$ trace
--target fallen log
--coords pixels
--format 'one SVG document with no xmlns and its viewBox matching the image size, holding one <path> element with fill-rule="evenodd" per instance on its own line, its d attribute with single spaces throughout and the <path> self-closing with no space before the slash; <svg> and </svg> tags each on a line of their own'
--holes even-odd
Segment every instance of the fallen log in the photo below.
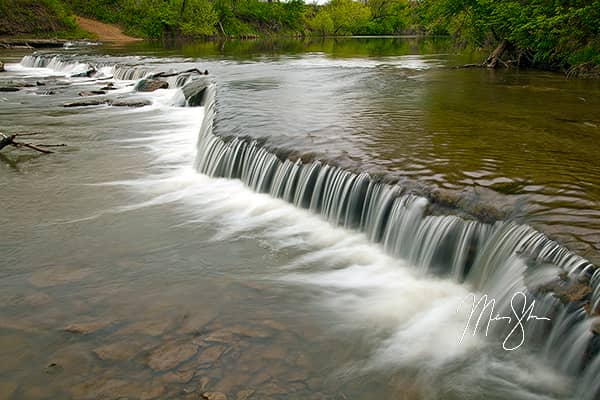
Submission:
<svg viewBox="0 0 600 400">
<path fill-rule="evenodd" d="M 26 147 L 37 151 L 42 153 L 47 154 L 53 153 L 53 151 L 47 149 L 30 143 L 20 142 L 14 140 L 18 135 L 14 134 L 12 135 L 8 135 L 0 132 L 0 150 L 9 145 L 19 148 Z M 64 144 L 59 145 L 47 145 L 54 147 L 60 146 L 64 146 Z"/>
<path fill-rule="evenodd" d="M 166 72 L 161 72 L 151 75 L 150 78 L 169 77 L 176 76 L 182 74 L 188 74 L 195 73 L 201 75 L 208 75 L 208 70 L 202 71 L 197 68 L 193 68 L 184 71 L 168 73 Z"/>
</svg>

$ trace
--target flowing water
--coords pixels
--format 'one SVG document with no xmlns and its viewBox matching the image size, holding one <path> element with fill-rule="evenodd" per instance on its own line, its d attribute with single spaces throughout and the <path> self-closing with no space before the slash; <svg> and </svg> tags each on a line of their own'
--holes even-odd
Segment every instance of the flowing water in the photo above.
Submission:
<svg viewBox="0 0 600 400">
<path fill-rule="evenodd" d="M 451 54 L 443 41 L 383 38 L 331 40 L 316 42 L 239 42 L 180 44 L 137 43 L 124 47 L 73 44 L 59 51 L 0 53 L 8 68 L 0 77 L 0 88 L 9 80 L 30 83 L 17 92 L 0 92 L 1 132 L 37 134 L 20 138 L 36 144 L 65 143 L 49 156 L 7 147 L 0 154 L 3 209 L 0 220 L 0 398 L 197 398 L 205 391 L 217 391 L 237 399 L 596 399 L 600 394 L 600 329 L 596 316 L 600 309 L 600 173 L 598 154 L 600 83 L 565 80 L 562 75 L 535 71 L 494 71 L 450 68 L 482 55 Z M 192 106 L 182 90 L 190 75 L 168 77 L 169 89 L 137 94 L 136 81 L 159 72 L 185 71 L 193 68 L 211 71 L 202 106 Z M 494 316 L 508 316 L 535 300 L 534 318 L 511 334 L 509 324 L 493 320 L 488 332 L 469 318 L 472 300 L 485 294 L 496 300 Z M 114 85 L 108 96 L 141 99 L 150 104 L 137 108 L 102 105 L 66 108 L 82 91 L 97 90 L 109 83 Z"/>
</svg>

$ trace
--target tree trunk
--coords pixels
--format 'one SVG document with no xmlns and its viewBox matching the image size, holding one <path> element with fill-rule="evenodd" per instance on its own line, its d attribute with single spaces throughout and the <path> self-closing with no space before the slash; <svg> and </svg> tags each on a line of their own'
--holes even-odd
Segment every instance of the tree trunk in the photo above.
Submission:
<svg viewBox="0 0 600 400">
<path fill-rule="evenodd" d="M 179 19 L 181 20 L 184 14 L 186 6 L 186 1 L 188 0 L 183 0 L 179 15 Z"/>
<path fill-rule="evenodd" d="M 499 62 L 505 65 L 507 64 L 503 62 L 501 58 L 508 46 L 508 42 L 504 39 L 502 39 L 496 48 L 489 56 L 483 64 L 488 68 L 496 68 Z"/>
</svg>

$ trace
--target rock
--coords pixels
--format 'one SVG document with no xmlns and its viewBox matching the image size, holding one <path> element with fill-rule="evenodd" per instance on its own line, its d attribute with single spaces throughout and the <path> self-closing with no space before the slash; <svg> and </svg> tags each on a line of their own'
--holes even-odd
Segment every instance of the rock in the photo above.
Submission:
<svg viewBox="0 0 600 400">
<path fill-rule="evenodd" d="M 96 69 L 92 68 L 89 69 L 80 73 L 74 74 L 70 76 L 72 77 L 90 77 L 94 75 L 97 72 Z"/>
<path fill-rule="evenodd" d="M 232 343 L 235 339 L 233 334 L 230 330 L 226 329 L 220 329 L 210 333 L 202 339 L 206 342 L 228 343 Z"/>
<path fill-rule="evenodd" d="M 224 393 L 220 392 L 205 392 L 201 394 L 201 398 L 203 399 L 210 400 L 227 400 L 227 396 Z"/>
<path fill-rule="evenodd" d="M 228 328 L 234 333 L 240 336 L 246 337 L 259 338 L 263 339 L 265 338 L 269 338 L 273 336 L 273 332 L 265 328 L 248 325 L 234 325 Z"/>
<path fill-rule="evenodd" d="M 109 87 L 108 85 L 101 88 L 100 90 L 104 91 L 117 90 L 117 88 L 115 88 L 111 83 Z"/>
<path fill-rule="evenodd" d="M 59 373 L 63 371 L 63 367 L 56 363 L 50 363 L 44 370 L 45 373 L 50 375 L 54 375 Z"/>
<path fill-rule="evenodd" d="M 270 374 L 269 374 L 265 371 L 260 371 L 254 376 L 250 382 L 251 385 L 256 386 L 263 384 L 271 380 L 272 378 Z"/>
<path fill-rule="evenodd" d="M 198 363 L 201 365 L 209 365 L 213 364 L 218 361 L 223 354 L 227 348 L 222 345 L 214 345 L 202 351 L 198 358 Z"/>
<path fill-rule="evenodd" d="M 272 329 L 274 329 L 280 331 L 284 331 L 288 329 L 286 325 L 280 322 L 272 320 L 266 320 L 262 321 L 263 324 L 264 325 Z"/>
<path fill-rule="evenodd" d="M 118 334 L 126 335 L 131 334 L 142 334 L 150 336 L 159 336 L 165 333 L 169 327 L 172 323 L 172 321 L 166 318 L 165 319 L 153 320 L 146 320 L 134 323 L 120 330 L 119 330 Z"/>
<path fill-rule="evenodd" d="M 118 342 L 116 343 L 108 344 L 97 348 L 92 351 L 99 359 L 106 361 L 125 361 L 133 358 L 143 349 L 138 345 L 133 343 L 125 342 Z"/>
<path fill-rule="evenodd" d="M 109 104 L 113 106 L 122 107 L 142 107 L 153 104 L 150 100 L 144 99 L 115 99 L 117 100 L 110 101 Z"/>
<path fill-rule="evenodd" d="M 205 97 L 206 91 L 210 83 L 209 79 L 204 77 L 196 77 L 186 83 L 182 88 L 182 90 L 186 100 L 186 104 L 189 106 L 203 106 L 205 101 Z"/>
<path fill-rule="evenodd" d="M 564 304 L 581 301 L 588 297 L 592 293 L 592 289 L 589 285 L 589 282 L 574 280 L 576 279 L 570 279 L 565 272 L 562 276 L 538 288 L 540 292 L 545 293 L 550 292 L 555 297 L 559 299 Z"/>
<path fill-rule="evenodd" d="M 93 321 L 89 322 L 79 323 L 69 325 L 63 329 L 64 331 L 75 334 L 80 334 L 85 335 L 96 332 L 109 326 L 113 323 L 109 320 L 99 320 L 97 321 Z"/>
<path fill-rule="evenodd" d="M 173 368 L 195 355 L 198 349 L 198 345 L 190 342 L 169 342 L 153 350 L 148 359 L 148 366 L 155 371 L 165 371 Z"/>
<path fill-rule="evenodd" d="M 87 399 L 104 398 L 108 397 L 113 398 L 118 398 L 124 395 L 129 382 L 122 379 L 95 378 L 95 379 L 86 380 L 85 382 L 71 386 L 71 390 L 73 398 L 82 399 Z"/>
<path fill-rule="evenodd" d="M 109 103 L 109 100 L 105 99 L 89 99 L 85 100 L 73 102 L 63 104 L 63 107 L 83 107 L 100 105 Z"/>
<path fill-rule="evenodd" d="M 285 360 L 289 355 L 288 349 L 282 346 L 273 344 L 268 346 L 265 350 L 260 352 L 260 357 L 265 359 L 272 360 Z"/>
<path fill-rule="evenodd" d="M 8 80 L 7 81 L 3 81 L 2 84 L 3 85 L 0 89 L 0 91 L 15 91 L 14 88 L 18 89 L 31 87 L 35 87 L 36 85 L 32 83 L 24 81 L 20 81 Z"/>
<path fill-rule="evenodd" d="M 237 395 L 236 396 L 236 400 L 247 400 L 251 397 L 252 397 L 255 392 L 255 390 L 251 389 L 246 389 L 244 390 L 238 391 Z"/>
<path fill-rule="evenodd" d="M 81 399 L 132 399 L 147 400 L 161 398 L 165 392 L 164 386 L 158 383 L 149 382 L 148 380 L 127 380 L 120 378 L 105 377 L 96 377 L 93 379 L 87 379 L 82 383 L 71 386 L 72 398 Z"/>
<path fill-rule="evenodd" d="M 201 331 L 206 325 L 216 317 L 216 313 L 209 310 L 204 311 L 198 311 L 191 314 L 185 315 L 183 322 L 179 330 L 180 333 L 187 334 L 197 333 Z"/>
<path fill-rule="evenodd" d="M 92 270 L 87 268 L 77 269 L 66 267 L 51 267 L 34 272 L 28 279 L 31 284 L 37 287 L 48 287 L 60 285 L 77 282 L 82 280 L 91 274 Z"/>
<path fill-rule="evenodd" d="M 171 372 L 166 374 L 161 377 L 162 380 L 168 383 L 175 383 L 186 384 L 190 382 L 195 374 L 194 370 L 183 371 L 185 370 L 178 370 L 180 371 Z"/>
<path fill-rule="evenodd" d="M 0 63 L 0 72 L 5 72 L 4 64 L 1 60 Z"/>
<path fill-rule="evenodd" d="M 135 390 L 131 393 L 130 397 L 139 397 L 140 400 L 144 400 L 159 399 L 164 394 L 165 390 L 164 386 L 160 385 L 155 385 L 148 388 L 143 388 L 140 390 Z"/>
<path fill-rule="evenodd" d="M 235 369 L 231 369 L 225 373 L 225 376 L 221 379 L 214 386 L 214 390 L 226 393 L 232 393 L 234 389 L 241 385 L 246 386 L 251 379 L 251 375 L 243 373 L 238 373 Z"/>
<path fill-rule="evenodd" d="M 79 96 L 84 97 L 91 96 L 102 95 L 106 94 L 106 92 L 102 90 L 94 90 L 90 91 L 83 91 L 78 94 Z"/>
<path fill-rule="evenodd" d="M 270 382 L 261 386 L 259 390 L 261 395 L 272 396 L 283 395 L 287 394 L 291 391 L 287 389 L 274 382 Z"/>
<path fill-rule="evenodd" d="M 45 86 L 46 84 L 45 82 L 41 81 L 36 81 L 36 86 Z"/>
<path fill-rule="evenodd" d="M 294 369 L 288 373 L 285 377 L 289 383 L 297 382 L 303 382 L 307 381 L 308 377 L 309 377 L 307 371 L 299 369 Z"/>
<path fill-rule="evenodd" d="M 199 385 L 198 383 L 199 390 L 204 391 L 208 386 L 210 382 L 209 378 L 205 376 L 204 376 L 199 379 Z"/>
<path fill-rule="evenodd" d="M 159 89 L 165 89 L 169 88 L 169 83 L 165 81 L 156 79 L 143 79 L 136 85 L 135 90 L 141 92 L 152 92 Z"/>
</svg>

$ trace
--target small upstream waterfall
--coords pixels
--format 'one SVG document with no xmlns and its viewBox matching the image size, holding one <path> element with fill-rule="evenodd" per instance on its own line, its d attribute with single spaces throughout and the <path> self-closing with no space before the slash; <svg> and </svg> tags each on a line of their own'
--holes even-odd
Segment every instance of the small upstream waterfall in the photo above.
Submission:
<svg viewBox="0 0 600 400">
<path fill-rule="evenodd" d="M 151 77 L 160 71 L 156 68 L 149 67 L 146 65 L 137 65 L 117 64 L 109 61 L 103 62 L 97 58 L 87 60 L 81 56 L 75 57 L 64 55 L 42 54 L 33 53 L 35 54 L 24 56 L 20 63 L 23 67 L 38 68 L 46 68 L 72 76 L 79 76 L 83 74 L 106 79 L 111 77 L 116 80 L 127 81 L 138 80 Z M 175 76 L 161 77 L 161 79 L 167 81 L 171 87 L 183 87 L 190 79 L 191 74 L 179 74 Z M 175 72 L 173 71 L 162 71 L 165 72 Z"/>
<path fill-rule="evenodd" d="M 552 324 L 531 324 L 532 337 L 528 337 L 554 366 L 567 374 L 580 377 L 577 387 L 579 399 L 591 400 L 600 397 L 600 386 L 596 379 L 600 374 L 600 336 L 592 331 L 597 319 L 588 316 L 596 313 L 600 304 L 600 270 L 586 260 L 527 225 L 501 221 L 489 224 L 452 215 L 428 215 L 428 199 L 404 191 L 401 187 L 376 181 L 367 174 L 357 174 L 320 161 L 293 160 L 279 157 L 256 141 L 243 138 L 223 138 L 213 133 L 216 113 L 215 86 L 210 86 L 206 97 L 205 116 L 199 136 L 196 167 L 199 172 L 214 177 L 238 179 L 257 192 L 264 193 L 320 215 L 331 223 L 363 232 L 370 241 L 381 244 L 387 254 L 406 260 L 424 273 L 446 276 L 463 283 L 475 291 L 496 299 L 497 310 L 510 310 L 512 295 L 521 291 L 536 300 L 536 314 L 551 318 Z M 558 290 L 575 282 L 584 284 L 592 294 L 563 301 L 539 288 L 553 282 Z"/>
</svg>

